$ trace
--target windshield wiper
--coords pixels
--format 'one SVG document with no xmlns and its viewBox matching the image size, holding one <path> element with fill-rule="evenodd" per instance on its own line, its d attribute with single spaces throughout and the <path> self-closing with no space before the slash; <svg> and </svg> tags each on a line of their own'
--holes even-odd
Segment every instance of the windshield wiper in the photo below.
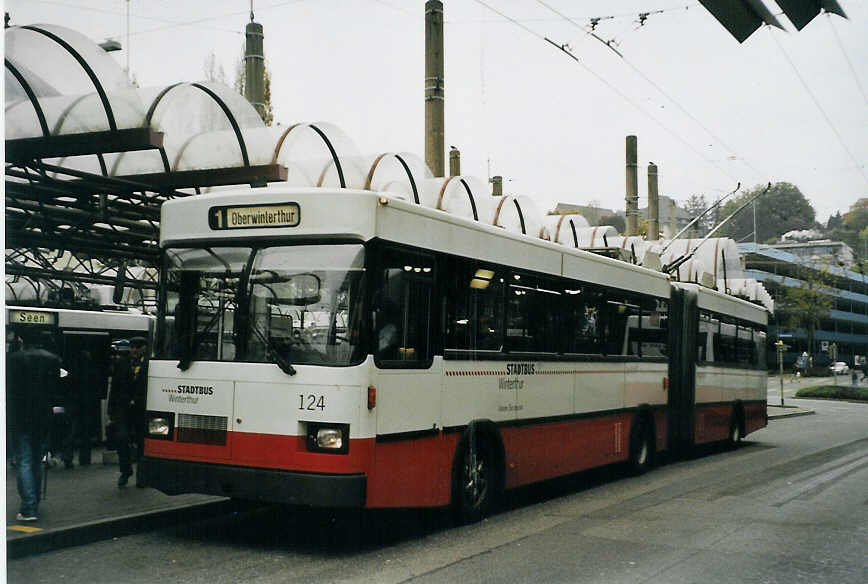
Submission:
<svg viewBox="0 0 868 584">
<path fill-rule="evenodd" d="M 264 334 L 254 323 L 249 327 L 265 346 L 267 351 L 272 357 L 274 363 L 285 373 L 291 376 L 296 375 L 296 370 L 288 359 L 280 352 L 276 348 L 271 339 Z"/>
</svg>

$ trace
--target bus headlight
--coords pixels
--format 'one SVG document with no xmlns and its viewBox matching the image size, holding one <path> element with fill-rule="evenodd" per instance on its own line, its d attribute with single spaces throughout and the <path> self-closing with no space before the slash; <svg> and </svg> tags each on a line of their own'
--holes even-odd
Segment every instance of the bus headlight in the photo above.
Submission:
<svg viewBox="0 0 868 584">
<path fill-rule="evenodd" d="M 169 423 L 167 419 L 162 417 L 157 417 L 149 420 L 148 426 L 148 430 L 149 434 L 154 435 L 169 435 Z"/>
<path fill-rule="evenodd" d="M 171 412 L 163 412 L 147 411 L 147 438 L 169 440 L 173 439 L 174 414 Z"/>
<path fill-rule="evenodd" d="M 348 452 L 349 444 L 349 426 L 345 424 L 314 424 L 308 424 L 307 440 L 308 450 L 315 452 L 323 452 L 339 454 L 344 454 Z"/>
<path fill-rule="evenodd" d="M 316 443 L 318 448 L 333 449 L 341 449 L 343 441 L 342 438 L 342 433 L 340 429 L 322 428 L 317 431 Z"/>
</svg>

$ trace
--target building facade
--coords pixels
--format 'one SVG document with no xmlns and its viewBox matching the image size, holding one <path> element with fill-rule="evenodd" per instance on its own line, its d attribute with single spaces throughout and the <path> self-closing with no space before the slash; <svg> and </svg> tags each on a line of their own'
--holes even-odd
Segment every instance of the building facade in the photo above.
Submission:
<svg viewBox="0 0 868 584">
<path fill-rule="evenodd" d="M 868 277 L 850 268 L 837 254 L 847 245 L 837 242 L 814 242 L 774 244 L 768 245 L 749 243 L 738 244 L 739 250 L 745 262 L 746 276 L 761 281 L 776 300 L 776 308 L 788 289 L 817 290 L 825 299 L 818 310 L 818 323 L 812 333 L 809 327 L 797 324 L 782 310 L 777 310 L 769 324 L 769 341 L 782 340 L 788 347 L 784 355 L 785 366 L 791 368 L 799 356 L 806 352 L 813 357 L 814 366 L 827 365 L 837 353 L 837 361 L 846 361 L 851 368 L 868 353 Z M 774 366 L 775 353 L 769 350 L 770 366 Z"/>
</svg>

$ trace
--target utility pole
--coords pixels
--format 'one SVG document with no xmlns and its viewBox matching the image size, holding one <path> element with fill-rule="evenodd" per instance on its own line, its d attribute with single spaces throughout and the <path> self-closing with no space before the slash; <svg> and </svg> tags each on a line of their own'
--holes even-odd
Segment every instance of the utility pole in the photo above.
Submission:
<svg viewBox="0 0 868 584">
<path fill-rule="evenodd" d="M 444 77 L 443 32 L 443 3 L 439 0 L 427 0 L 425 4 L 425 161 L 435 177 L 445 176 L 444 143 Z"/>
<path fill-rule="evenodd" d="M 753 236 L 755 247 L 757 243 L 757 235 L 756 212 L 756 201 L 754 201 L 753 204 Z"/>
</svg>

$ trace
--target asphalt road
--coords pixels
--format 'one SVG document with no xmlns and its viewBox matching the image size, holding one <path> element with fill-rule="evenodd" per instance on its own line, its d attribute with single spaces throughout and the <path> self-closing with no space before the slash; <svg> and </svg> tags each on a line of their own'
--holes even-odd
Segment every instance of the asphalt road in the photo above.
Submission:
<svg viewBox="0 0 868 584">
<path fill-rule="evenodd" d="M 694 459 L 667 464 L 641 477 L 628 477 L 615 469 L 604 469 L 511 494 L 503 511 L 477 525 L 454 527 L 442 512 L 403 511 L 367 513 L 360 517 L 330 517 L 269 507 L 8 562 L 8 582 L 168 583 L 401 582 L 480 582 L 729 583 L 868 583 L 868 404 L 795 400 L 798 405 L 816 410 L 816 415 L 782 419 L 749 436 L 744 446 L 732 451 L 716 449 Z"/>
</svg>

